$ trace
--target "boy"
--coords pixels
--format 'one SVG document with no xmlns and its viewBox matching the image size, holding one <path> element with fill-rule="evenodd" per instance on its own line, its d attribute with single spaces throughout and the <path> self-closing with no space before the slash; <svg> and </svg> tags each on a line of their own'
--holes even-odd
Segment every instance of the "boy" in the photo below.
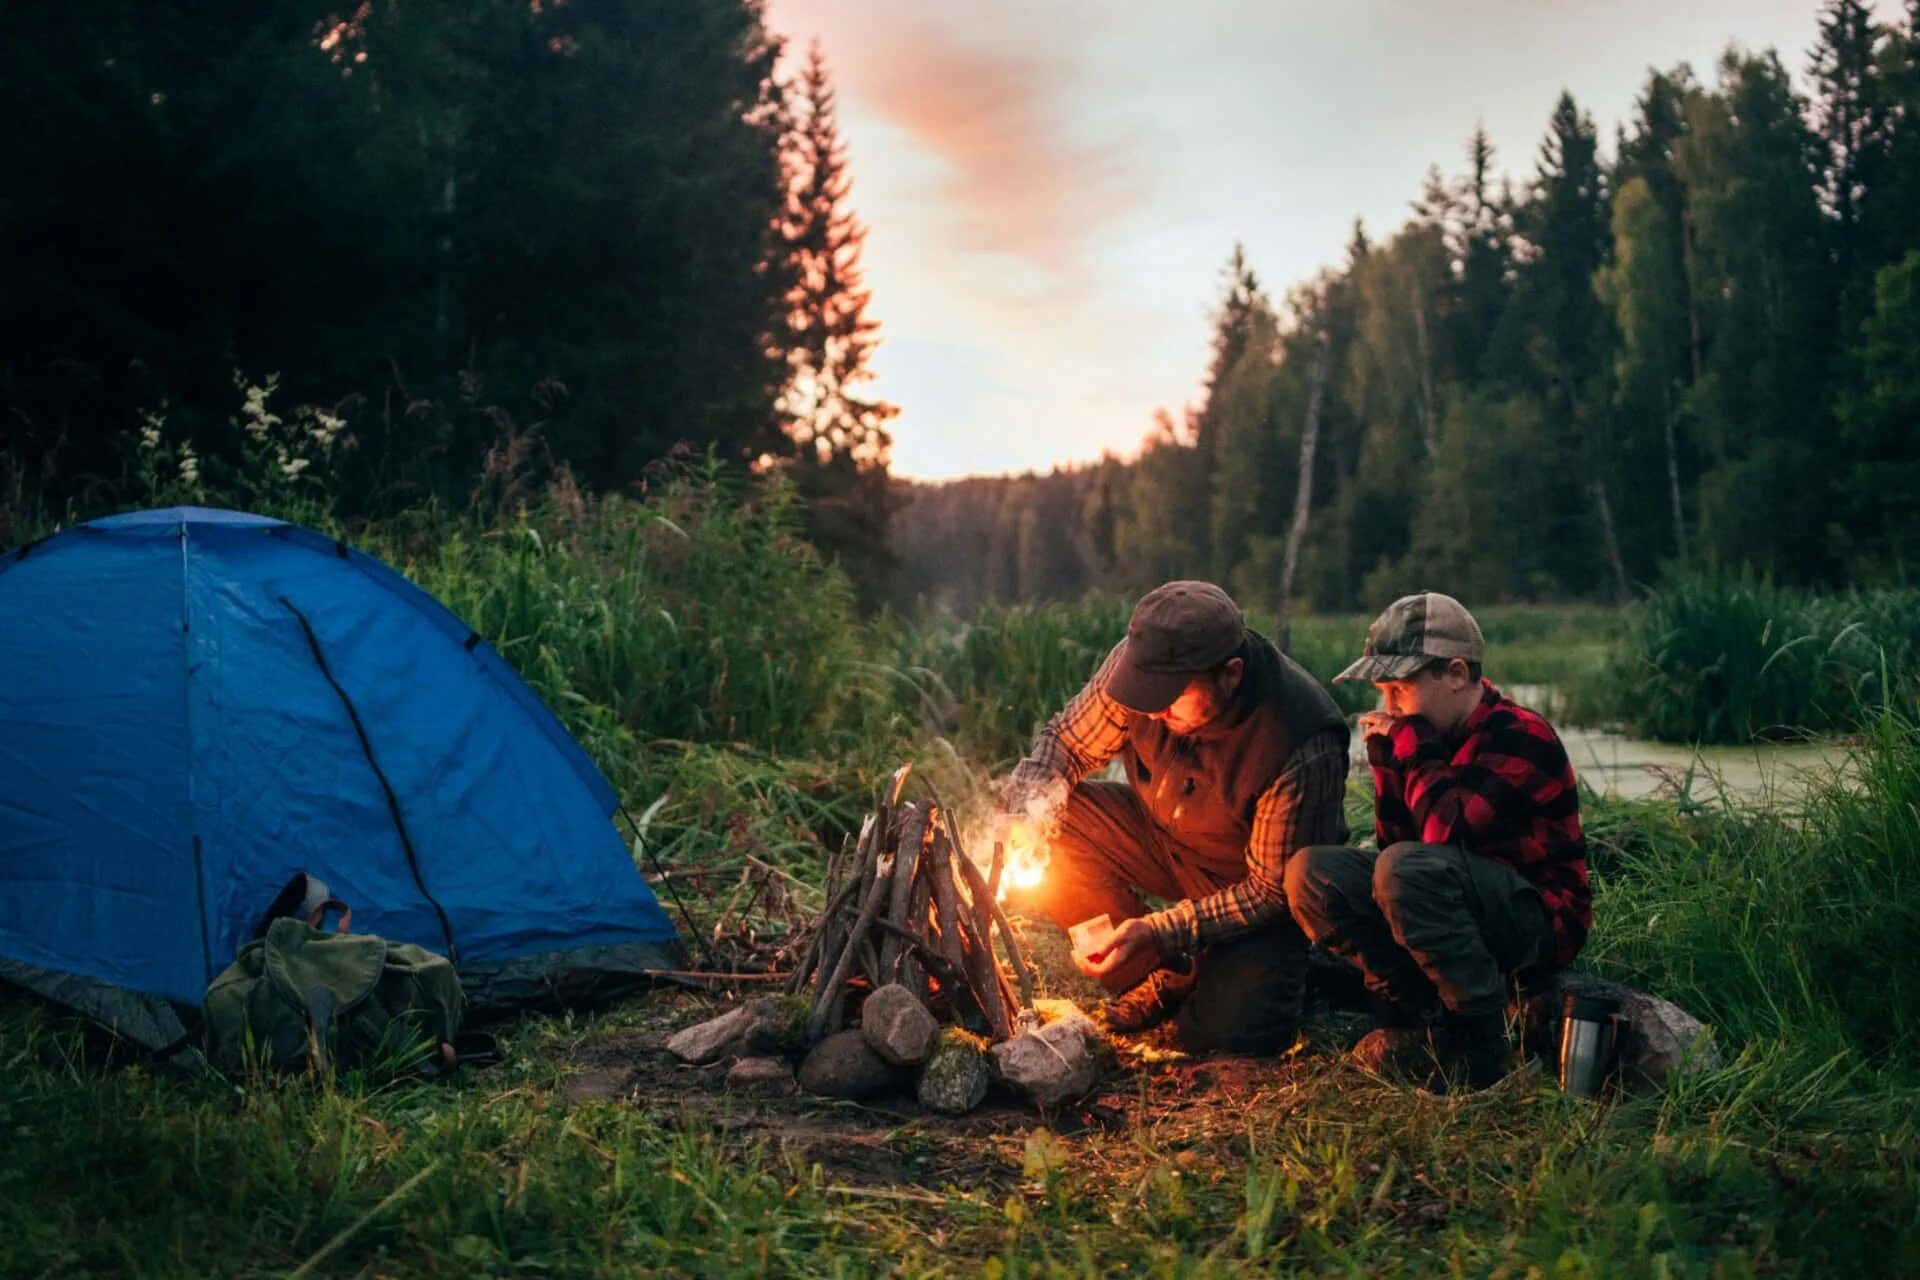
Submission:
<svg viewBox="0 0 1920 1280">
<path fill-rule="evenodd" d="M 1356 1046 L 1353 1059 L 1366 1070 L 1416 1079 L 1433 1087 L 1483 1087 L 1500 1079 L 1512 1063 L 1504 1016 L 1509 981 L 1515 974 L 1549 972 L 1573 960 L 1591 926 L 1590 890 L 1575 778 L 1559 738 L 1541 716 L 1513 702 L 1483 677 L 1484 639 L 1471 614 L 1451 596 L 1428 592 L 1397 599 L 1370 627 L 1364 654 L 1335 679 L 1372 681 L 1382 693 L 1382 707 L 1359 721 L 1376 784 L 1376 853 L 1334 845 L 1303 849 L 1288 866 L 1285 895 L 1302 929 L 1328 952 L 1361 969 L 1380 1025 Z"/>
</svg>

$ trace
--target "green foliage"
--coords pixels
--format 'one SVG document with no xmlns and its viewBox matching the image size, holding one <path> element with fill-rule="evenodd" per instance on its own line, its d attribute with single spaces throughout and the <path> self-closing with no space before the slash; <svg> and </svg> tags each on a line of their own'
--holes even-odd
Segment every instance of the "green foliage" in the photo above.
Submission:
<svg viewBox="0 0 1920 1280">
<path fill-rule="evenodd" d="M 1796 1044 L 1810 1061 L 1841 1049 L 1870 1063 L 1920 1069 L 1920 994 L 1908 956 L 1920 922 L 1920 902 L 1911 890 L 1920 872 L 1920 722 L 1888 710 L 1875 717 L 1838 781 L 1816 789 L 1804 815 L 1715 813 L 1674 816 L 1645 805 L 1635 820 L 1599 832 L 1605 870 L 1594 912 L 1604 924 L 1589 947 L 1590 962 L 1691 1008 L 1739 1044 Z"/>
<path fill-rule="evenodd" d="M 1913 437 L 1920 418 L 1920 248 L 1876 275 L 1872 312 L 1863 321 L 1840 393 L 1838 412 L 1851 463 L 1845 489 L 1855 508 L 1869 517 L 1860 528 L 1856 558 L 1866 572 L 1885 571 L 1903 583 L 1912 582 L 1920 571 L 1920 457 L 1914 456 Z"/>
<path fill-rule="evenodd" d="M 1604 717 L 1620 721 L 1641 735 L 1666 741 L 1738 743 L 1762 737 L 1852 730 L 1893 702 L 1912 706 L 1913 679 L 1920 676 L 1920 651 L 1912 627 L 1920 591 L 1894 590 L 1823 596 L 1784 586 L 1752 571 L 1712 570 L 1672 574 L 1630 610 L 1618 652 L 1576 695 Z"/>
<path fill-rule="evenodd" d="M 226 421 L 229 369 L 284 370 L 286 397 L 350 419 L 361 442 L 340 495 L 349 510 L 390 511 L 429 494 L 460 503 L 502 433 L 492 405 L 537 428 L 540 442 L 596 490 L 625 487 L 681 438 L 744 459 L 779 447 L 774 401 L 786 379 L 782 269 L 772 235 L 784 194 L 776 45 L 748 0 L 634 0 L 618 5 L 486 3 L 463 5 L 240 6 L 213 23 L 189 5 L 109 3 L 65 15 L 9 6 L 0 17 L 0 108 L 38 124 L 0 139 L 0 163 L 23 198 L 0 207 L 0 257 L 34 267 L 11 275 L 0 315 L 0 377 L 10 436 L 59 502 L 132 468 L 140 413 L 160 409 L 205 462 L 239 457 L 246 439 Z"/>
<path fill-rule="evenodd" d="M 966 757 L 1007 764 L 1025 754 L 1037 729 L 1088 681 L 1110 649 L 1124 638 L 1132 602 L 1107 598 L 1082 605 L 989 606 L 968 624 L 942 618 L 925 619 L 905 637 L 900 665 L 908 671 L 924 673 L 938 688 L 954 721 L 954 743 Z"/>
</svg>

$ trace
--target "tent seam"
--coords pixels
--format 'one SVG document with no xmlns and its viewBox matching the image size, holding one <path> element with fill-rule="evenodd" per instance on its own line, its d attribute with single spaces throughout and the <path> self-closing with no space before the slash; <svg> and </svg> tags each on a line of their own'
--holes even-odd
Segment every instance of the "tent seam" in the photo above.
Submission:
<svg viewBox="0 0 1920 1280">
<path fill-rule="evenodd" d="M 181 589 L 181 634 L 183 718 L 186 731 L 186 773 L 189 829 L 193 852 L 193 864 L 204 982 L 210 985 L 214 976 L 208 925 L 202 840 L 197 828 L 198 814 L 195 769 L 196 750 L 191 682 L 192 676 L 190 588 L 188 523 L 183 519 L 179 525 Z"/>
</svg>

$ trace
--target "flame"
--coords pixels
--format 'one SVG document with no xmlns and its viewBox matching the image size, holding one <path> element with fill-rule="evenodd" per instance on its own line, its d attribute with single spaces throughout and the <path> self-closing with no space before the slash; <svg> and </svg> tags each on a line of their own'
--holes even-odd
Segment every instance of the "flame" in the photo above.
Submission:
<svg viewBox="0 0 1920 1280">
<path fill-rule="evenodd" d="M 1038 885 L 1043 878 L 1048 860 L 1043 852 L 1028 848 L 1009 851 L 1001 882 L 1000 897 L 1004 899 L 1007 888 L 1029 889 Z"/>
<path fill-rule="evenodd" d="M 1005 862 L 997 896 L 1003 901 L 1009 889 L 1026 890 L 1037 886 L 1043 878 L 1050 859 L 1050 852 L 1037 824 L 1015 819 L 1010 825 L 1003 843 Z"/>
</svg>

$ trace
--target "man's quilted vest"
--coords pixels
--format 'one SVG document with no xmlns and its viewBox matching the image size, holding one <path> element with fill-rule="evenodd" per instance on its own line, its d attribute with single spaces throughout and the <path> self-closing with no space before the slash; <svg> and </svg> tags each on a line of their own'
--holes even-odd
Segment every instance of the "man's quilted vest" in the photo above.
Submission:
<svg viewBox="0 0 1920 1280">
<path fill-rule="evenodd" d="M 1177 843 L 1211 860 L 1224 862 L 1245 854 L 1258 799 L 1278 777 L 1295 747 L 1323 729 L 1345 729 L 1345 719 L 1320 683 L 1265 638 L 1249 630 L 1243 653 L 1246 670 L 1227 707 L 1215 720 L 1189 736 L 1178 736 L 1145 714 L 1132 714 L 1122 758 L 1129 780 L 1153 821 Z"/>
</svg>

